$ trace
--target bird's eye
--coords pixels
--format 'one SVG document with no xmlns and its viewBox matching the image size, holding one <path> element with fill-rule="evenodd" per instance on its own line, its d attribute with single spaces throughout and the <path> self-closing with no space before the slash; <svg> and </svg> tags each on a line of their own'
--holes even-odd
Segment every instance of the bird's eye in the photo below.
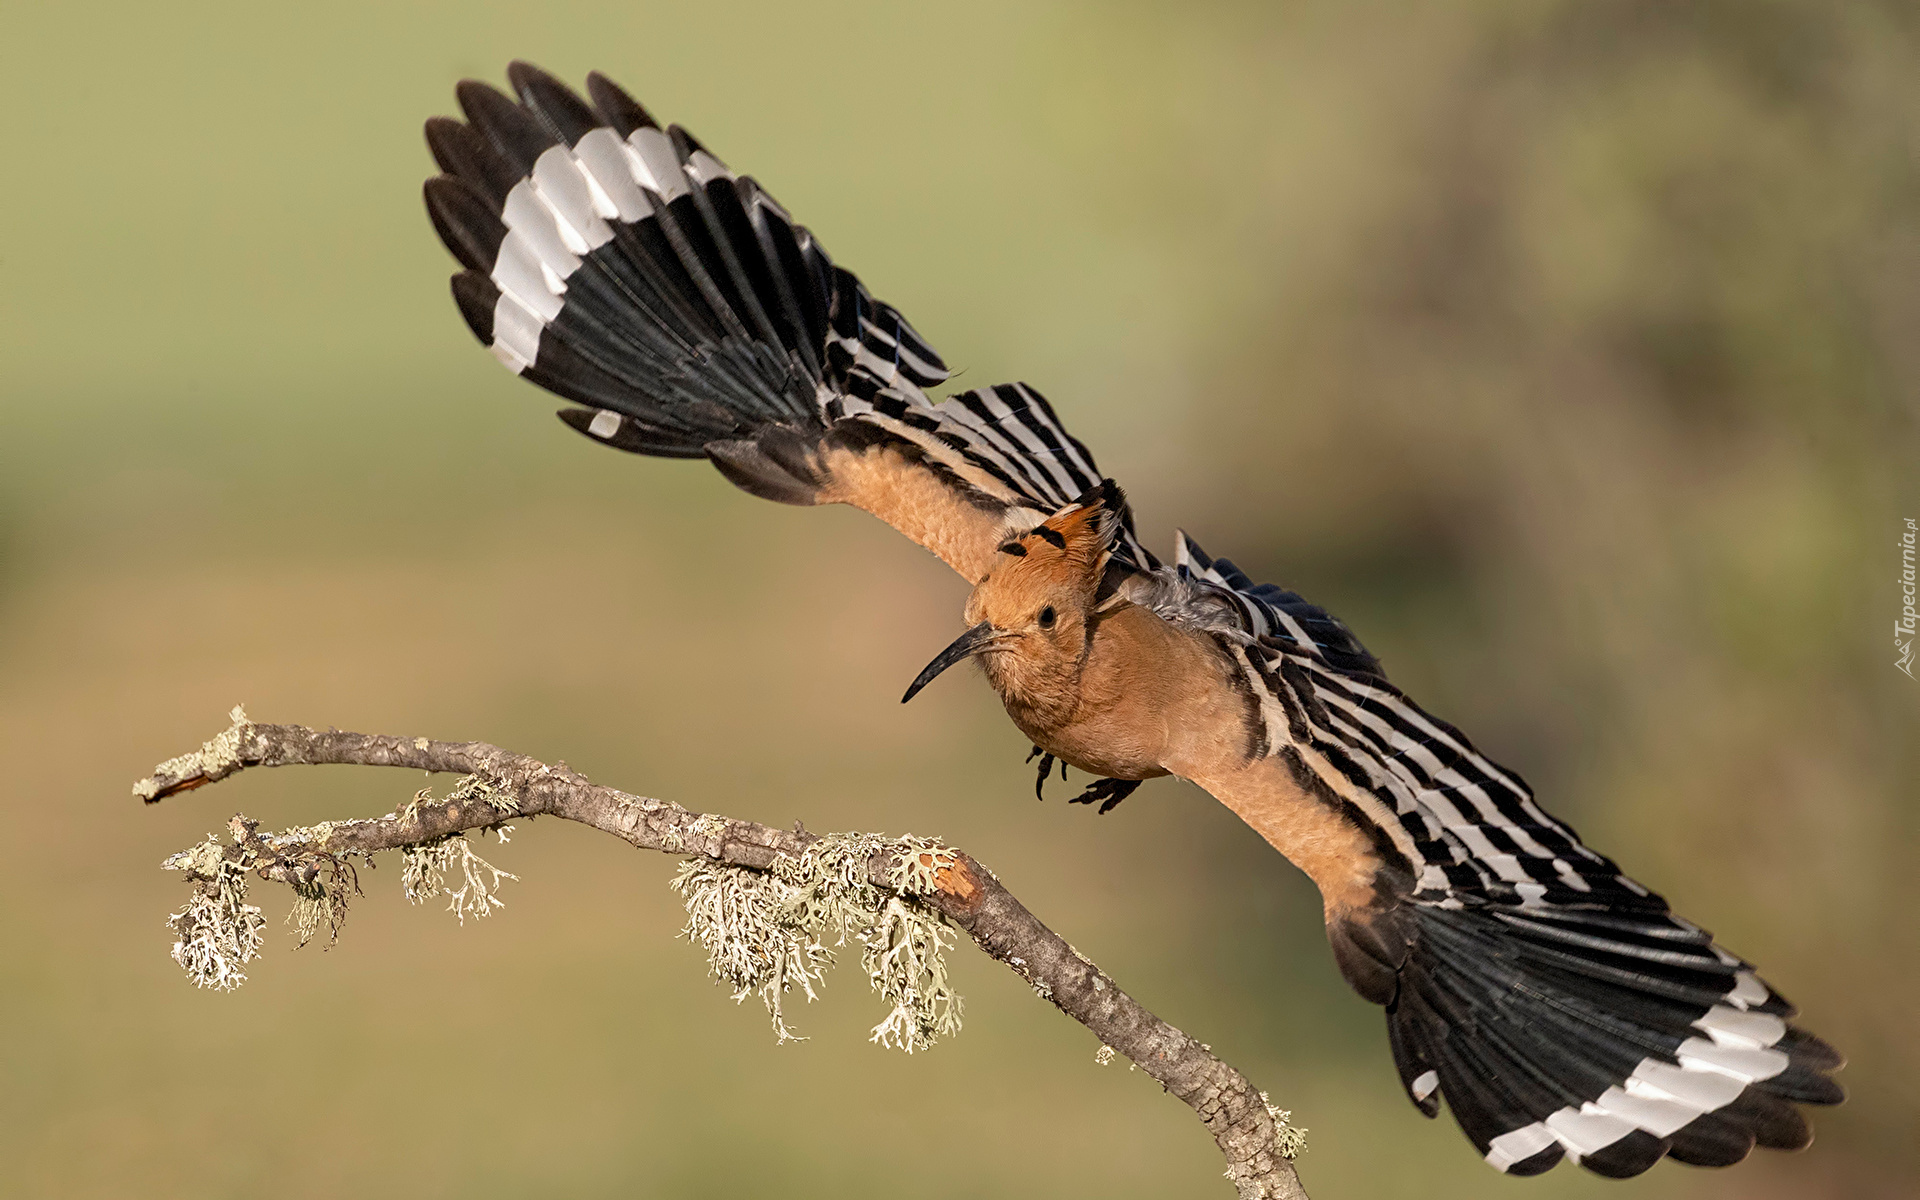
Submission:
<svg viewBox="0 0 1920 1200">
<path fill-rule="evenodd" d="M 1055 608 L 1050 605 L 1042 608 L 1038 614 L 1038 624 L 1043 629 L 1050 629 L 1055 625 L 1057 615 Z"/>
</svg>

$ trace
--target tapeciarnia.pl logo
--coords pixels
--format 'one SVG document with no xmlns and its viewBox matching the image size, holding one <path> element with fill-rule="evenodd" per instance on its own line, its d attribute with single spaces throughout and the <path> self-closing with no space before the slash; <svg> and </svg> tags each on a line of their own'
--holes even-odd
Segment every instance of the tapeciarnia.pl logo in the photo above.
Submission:
<svg viewBox="0 0 1920 1200">
<path fill-rule="evenodd" d="M 1916 524 L 1915 518 L 1907 518 L 1901 540 L 1902 564 L 1900 579 L 1903 598 L 1901 613 L 1894 626 L 1897 669 L 1914 678 L 1916 618 Z"/>
</svg>

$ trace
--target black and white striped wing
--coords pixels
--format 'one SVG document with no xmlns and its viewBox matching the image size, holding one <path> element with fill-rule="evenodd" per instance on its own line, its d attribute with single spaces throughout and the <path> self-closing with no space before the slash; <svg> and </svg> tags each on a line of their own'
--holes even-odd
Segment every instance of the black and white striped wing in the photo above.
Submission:
<svg viewBox="0 0 1920 1200">
<path fill-rule="evenodd" d="M 637 102 L 599 74 L 588 77 L 589 103 L 537 68 L 517 62 L 508 69 L 518 100 L 470 80 L 457 89 L 466 120 L 429 121 L 426 137 L 443 174 L 425 184 L 427 207 L 441 238 L 466 269 L 452 280 L 455 299 L 473 331 L 508 369 L 584 407 L 560 414 L 574 428 L 617 448 L 650 455 L 709 459 L 733 482 L 754 494 L 791 503 L 844 502 L 876 513 L 977 581 L 1008 527 L 1030 527 L 1100 481 L 1092 459 L 1034 390 L 1015 384 L 963 393 L 936 406 L 923 392 L 949 376 L 939 356 L 891 306 L 879 301 L 751 178 L 736 175 L 682 128 L 661 128 Z"/>
<path fill-rule="evenodd" d="M 453 280 L 456 300 L 475 333 L 509 369 L 556 393 L 633 422 L 632 428 L 596 437 L 645 453 L 702 457 L 705 445 L 771 421 L 818 426 L 820 389 L 840 386 L 856 370 L 890 385 L 916 389 L 947 378 L 940 359 L 889 305 L 874 300 L 854 276 L 836 267 L 807 232 L 750 179 L 736 176 L 680 127 L 659 128 L 646 111 L 605 78 L 590 77 L 591 108 L 555 79 L 518 62 L 509 70 L 521 103 L 472 80 L 457 89 L 468 124 L 440 117 L 428 123 L 426 137 L 443 174 L 425 185 L 429 212 L 442 239 L 467 270 Z"/>
<path fill-rule="evenodd" d="M 1024 383 L 1010 383 L 958 393 L 935 405 L 914 405 L 908 397 L 886 391 L 868 400 L 855 395 L 830 401 L 830 411 L 846 415 L 833 427 L 832 440 L 851 445 L 869 437 L 917 457 L 975 506 L 998 507 L 1005 530 L 1024 532 L 1059 511 L 1085 499 L 1104 482 L 1086 446 L 1067 432 L 1042 394 Z M 1111 548 L 1114 558 L 1130 569 L 1153 570 L 1159 562 L 1140 542 L 1125 498 L 1115 491 L 1118 519 Z M 983 550 L 988 561 L 1005 537 L 997 536 Z M 986 571 L 968 575 L 977 580 Z"/>
<path fill-rule="evenodd" d="M 1363 994 L 1386 1006 L 1395 1062 L 1411 1100 L 1431 1117 L 1441 1096 L 1491 1165 L 1514 1174 L 1536 1174 L 1568 1156 L 1600 1174 L 1637 1175 L 1667 1153 L 1690 1164 L 1723 1165 L 1740 1160 L 1756 1145 L 1798 1149 L 1811 1137 L 1794 1104 L 1836 1104 L 1844 1094 L 1828 1076 L 1842 1061 L 1824 1042 L 1786 1023 L 1795 1010 L 1740 960 L 1542 809 L 1521 777 L 1481 754 L 1458 729 L 1426 713 L 1392 684 L 1344 625 L 1290 592 L 1259 585 L 1183 540 L 1175 570 L 1230 597 L 1245 636 L 1231 647 L 1263 709 L 1267 752 L 1296 755 L 1356 822 L 1376 832 L 1395 883 L 1376 911 L 1329 926 L 1343 970 Z"/>
<path fill-rule="evenodd" d="M 1345 790 L 1362 789 L 1369 818 L 1384 827 L 1407 861 L 1413 898 L 1437 903 L 1470 895 L 1489 902 L 1522 904 L 1602 902 L 1619 906 L 1651 906 L 1664 912 L 1664 903 L 1622 875 L 1615 863 L 1585 846 L 1571 829 L 1542 810 L 1521 777 L 1482 755 L 1458 729 L 1428 714 L 1388 681 L 1378 662 L 1341 621 L 1296 594 L 1272 585 L 1255 585 L 1227 559 L 1212 559 L 1182 534 L 1174 570 L 1231 601 L 1243 638 L 1237 654 L 1264 707 L 1268 752 L 1287 746 L 1312 753 L 1343 781 Z"/>
</svg>

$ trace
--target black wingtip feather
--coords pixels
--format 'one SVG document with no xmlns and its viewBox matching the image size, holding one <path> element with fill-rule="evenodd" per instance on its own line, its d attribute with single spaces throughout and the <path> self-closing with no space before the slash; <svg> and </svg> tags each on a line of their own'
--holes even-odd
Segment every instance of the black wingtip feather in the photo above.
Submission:
<svg viewBox="0 0 1920 1200">
<path fill-rule="evenodd" d="M 473 332 L 483 345 L 491 346 L 493 331 L 493 312 L 499 297 L 499 290 L 486 275 L 478 270 L 469 270 L 455 275 L 451 279 L 451 290 L 459 310 Z"/>
<path fill-rule="evenodd" d="M 1424 1049 L 1421 1036 L 1409 1023 L 1394 1019 L 1394 1007 L 1389 1007 L 1387 1020 L 1390 1047 L 1397 1072 L 1410 1102 L 1428 1119 L 1436 1118 L 1441 1107 L 1437 1081 L 1423 1097 L 1415 1093 L 1415 1081 L 1430 1071 L 1437 1073 L 1431 1058 Z"/>
<path fill-rule="evenodd" d="M 485 138 L 468 125 L 452 118 L 436 117 L 426 122 L 425 133 L 430 151 L 443 172 L 462 179 L 490 200 L 495 209 L 501 208 L 520 174 L 495 151 Z"/>
<path fill-rule="evenodd" d="M 1560 1163 L 1565 1158 L 1565 1148 L 1557 1142 L 1531 1156 L 1508 1166 L 1504 1174 L 1517 1177 L 1530 1177 L 1544 1173 Z"/>
<path fill-rule="evenodd" d="M 1709 1113 L 1698 1117 L 1669 1136 L 1671 1158 L 1689 1165 L 1707 1167 L 1729 1166 L 1748 1158 L 1755 1145 L 1755 1137 L 1751 1130 L 1717 1113 Z"/>
<path fill-rule="evenodd" d="M 456 85 L 456 97 L 470 124 L 482 134 L 496 151 L 521 175 L 529 173 L 541 153 L 557 143 L 557 137 L 548 131 L 533 114 L 496 89 L 480 81 L 466 80 Z"/>
<path fill-rule="evenodd" d="M 668 127 L 666 131 L 682 163 L 689 162 L 695 153 L 703 153 L 725 168 L 725 163 L 704 146 L 695 136 L 681 126 L 675 124 Z"/>
<path fill-rule="evenodd" d="M 1789 1027 L 1786 1034 L 1776 1048 L 1788 1052 L 1796 1064 L 1821 1073 L 1829 1073 L 1842 1069 L 1846 1064 L 1845 1058 L 1836 1048 L 1817 1036 L 1796 1027 Z"/>
<path fill-rule="evenodd" d="M 428 119 L 424 125 L 424 134 L 431 154 L 436 164 L 444 173 L 457 175 L 462 172 L 462 148 L 459 143 L 463 136 L 472 134 L 470 128 L 463 122 L 451 117 L 436 116 Z"/>
<path fill-rule="evenodd" d="M 610 79 L 596 71 L 587 76 L 588 94 L 601 117 L 624 139 L 639 129 L 660 127 L 643 106 Z"/>
<path fill-rule="evenodd" d="M 1758 1085 L 1765 1091 L 1773 1095 L 1798 1104 L 1829 1106 L 1842 1104 L 1846 1097 L 1844 1087 L 1811 1064 L 1794 1056 L 1786 1070 Z"/>
<path fill-rule="evenodd" d="M 1581 1158 L 1580 1165 L 1593 1172 L 1607 1178 L 1629 1178 L 1644 1173 L 1669 1152 L 1671 1142 L 1640 1129 L 1636 1130 L 1607 1146 Z"/>
<path fill-rule="evenodd" d="M 1805 1119 L 1790 1103 L 1750 1086 L 1733 1101 L 1718 1111 L 1751 1130 L 1758 1145 L 1772 1149 L 1795 1150 L 1803 1149 L 1812 1142 L 1812 1132 Z"/>
<path fill-rule="evenodd" d="M 524 105 L 534 113 L 552 134 L 570 146 L 599 124 L 598 117 L 570 88 L 549 73 L 525 61 L 516 60 L 508 66 L 507 77 Z"/>
<path fill-rule="evenodd" d="M 428 180 L 423 187 L 423 195 L 433 225 L 450 252 L 466 267 L 480 271 L 490 271 L 507 231 L 493 206 L 465 181 L 450 175 L 441 175 Z"/>
</svg>

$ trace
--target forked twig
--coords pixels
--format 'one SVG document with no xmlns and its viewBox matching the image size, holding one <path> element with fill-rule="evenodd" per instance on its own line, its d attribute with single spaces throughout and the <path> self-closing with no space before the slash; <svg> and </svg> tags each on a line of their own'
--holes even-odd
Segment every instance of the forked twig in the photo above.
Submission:
<svg viewBox="0 0 1920 1200">
<path fill-rule="evenodd" d="M 439 844 L 473 830 L 498 829 L 507 819 L 552 816 L 580 822 L 642 847 L 788 879 L 801 859 L 820 859 L 827 844 L 820 835 L 701 813 L 593 783 L 562 764 L 550 765 L 489 745 L 252 723 L 236 708 L 232 726 L 197 751 L 169 761 L 133 788 L 149 804 L 252 767 L 331 764 L 386 766 L 470 776 L 444 800 L 423 795 L 396 813 L 264 835 L 246 818 L 233 818 L 231 845 L 211 841 L 167 861 L 197 881 L 196 897 L 174 922 L 185 931 L 195 912 L 215 914 L 236 940 L 257 939 L 258 910 L 244 904 L 244 873 L 289 884 L 311 907 L 300 920 L 309 934 L 323 915 L 336 927 L 347 893 L 328 894 L 328 882 L 352 878 L 347 857 Z M 933 910 L 1018 974 L 1042 997 L 1093 1032 L 1103 1045 L 1101 1062 L 1121 1053 L 1194 1110 L 1217 1142 L 1242 1200 L 1305 1200 L 1291 1157 L 1299 1148 L 1299 1134 L 1242 1075 L 1195 1040 L 1150 1012 L 1027 910 L 989 871 L 965 853 L 920 840 L 849 842 L 840 834 L 834 846 L 866 849 L 865 878 L 848 881 Z M 205 975 L 225 969 L 215 944 L 188 949 Z M 896 1007 L 893 1036 L 912 1046 L 910 1024 Z M 806 981 L 775 974 L 770 1008 L 781 991 Z M 858 876 L 857 855 L 849 869 L 843 852 L 840 870 Z M 913 960 L 924 971 L 924 945 Z M 905 952 L 883 946 L 880 958 Z"/>
</svg>

